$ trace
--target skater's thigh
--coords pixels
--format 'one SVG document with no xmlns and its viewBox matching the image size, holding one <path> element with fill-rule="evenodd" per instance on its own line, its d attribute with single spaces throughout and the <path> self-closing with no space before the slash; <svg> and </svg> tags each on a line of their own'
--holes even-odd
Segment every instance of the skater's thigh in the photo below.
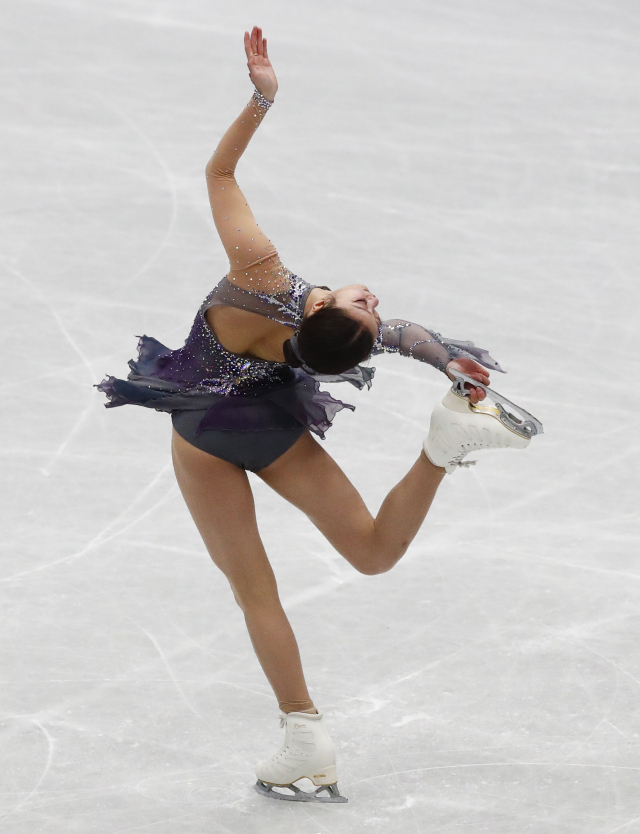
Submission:
<svg viewBox="0 0 640 834">
<path fill-rule="evenodd" d="M 361 496 L 335 461 L 307 431 L 288 451 L 267 467 L 256 473 L 275 491 L 305 513 L 339 553 L 361 571 L 370 561 L 369 557 L 373 541 L 374 521 Z"/>
<path fill-rule="evenodd" d="M 172 456 L 177 480 L 185 501 L 212 559 L 228 578 L 239 602 L 248 602 L 251 595 L 268 600 L 270 592 L 277 594 L 274 576 L 259 535 L 252 492 L 246 473 L 243 469 L 197 448 L 182 438 L 174 429 L 172 437 Z"/>
</svg>

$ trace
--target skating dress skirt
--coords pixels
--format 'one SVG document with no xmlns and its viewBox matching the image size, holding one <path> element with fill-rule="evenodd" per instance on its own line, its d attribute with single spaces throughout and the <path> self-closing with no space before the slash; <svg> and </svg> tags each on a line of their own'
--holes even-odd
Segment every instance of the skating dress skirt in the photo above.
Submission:
<svg viewBox="0 0 640 834">
<path fill-rule="evenodd" d="M 139 338 L 137 359 L 128 361 L 130 371 L 126 380 L 108 376 L 96 387 L 108 397 L 107 408 L 130 404 L 170 413 L 176 431 L 194 446 L 243 468 L 256 471 L 278 459 L 307 429 L 323 439 L 337 412 L 345 408 L 354 410 L 354 406 L 336 399 L 319 387 L 321 382 L 348 382 L 360 389 L 371 386 L 375 368 L 359 366 L 339 375 L 311 375 L 282 363 L 245 357 L 227 351 L 220 343 L 206 321 L 205 314 L 210 307 L 220 305 L 231 306 L 261 315 L 297 330 L 302 322 L 305 304 L 313 287 L 287 270 L 277 292 L 247 291 L 224 277 L 206 298 L 199 309 L 183 348 L 172 350 L 154 338 L 144 335 Z M 496 362 L 483 350 L 474 347 L 472 342 L 454 342 L 405 320 L 391 320 L 382 324 L 372 353 L 397 352 L 428 363 L 443 371 L 450 359 L 463 355 L 470 356 L 490 368 L 500 370 Z"/>
</svg>

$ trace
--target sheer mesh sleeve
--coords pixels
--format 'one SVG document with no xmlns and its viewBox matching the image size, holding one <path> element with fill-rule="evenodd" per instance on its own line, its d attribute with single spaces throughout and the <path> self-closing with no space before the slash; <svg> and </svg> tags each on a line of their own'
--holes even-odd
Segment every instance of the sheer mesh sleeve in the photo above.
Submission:
<svg viewBox="0 0 640 834">
<path fill-rule="evenodd" d="M 284 266 L 272 243 L 263 256 L 253 261 L 249 261 L 239 269 L 231 269 L 226 277 L 228 281 L 247 292 L 267 295 L 287 293 L 291 291 L 293 274 L 288 268 Z"/>
<path fill-rule="evenodd" d="M 420 325 L 401 319 L 383 321 L 371 355 L 378 355 L 382 353 L 397 353 L 427 363 L 444 372 L 449 361 L 461 357 L 468 357 L 487 368 L 504 373 L 498 362 L 492 358 L 486 350 L 476 347 L 473 342 L 448 339 L 434 331 L 430 331 Z"/>
<path fill-rule="evenodd" d="M 282 264 L 275 246 L 259 226 L 245 196 L 239 186 L 235 175 L 237 164 L 267 112 L 259 97 L 255 93 L 242 112 L 224 134 L 206 168 L 206 178 L 210 202 L 216 227 L 229 260 L 230 269 L 227 277 L 229 281 L 247 292 L 258 292 L 272 294 L 290 292 L 290 273 Z"/>
<path fill-rule="evenodd" d="M 255 281 L 248 289 L 233 281 L 228 275 L 215 287 L 205 300 L 201 308 L 202 314 L 211 307 L 221 305 L 234 307 L 269 318 L 279 323 L 295 328 L 299 327 L 302 321 L 305 301 L 313 287 L 283 266 L 279 280 L 275 285 L 276 289 L 272 289 L 274 285 L 271 281 Z"/>
</svg>

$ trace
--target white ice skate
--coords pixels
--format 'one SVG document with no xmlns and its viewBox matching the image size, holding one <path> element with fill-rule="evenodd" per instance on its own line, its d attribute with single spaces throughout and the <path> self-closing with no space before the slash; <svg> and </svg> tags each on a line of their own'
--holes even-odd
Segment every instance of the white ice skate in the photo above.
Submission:
<svg viewBox="0 0 640 834">
<path fill-rule="evenodd" d="M 444 467 L 447 473 L 453 472 L 456 467 L 474 465 L 475 461 L 463 462 L 463 458 L 470 453 L 491 448 L 524 448 L 529 445 L 532 436 L 543 433 L 542 424 L 535 417 L 486 386 L 459 372 L 454 370 L 455 380 L 453 386 L 432 412 L 429 434 L 423 444 L 426 455 L 436 466 Z M 465 383 L 482 388 L 486 393 L 486 398 L 474 406 L 469 399 Z"/>
<path fill-rule="evenodd" d="M 262 795 L 282 800 L 343 803 L 348 801 L 338 790 L 334 747 L 324 726 L 322 713 L 314 714 L 294 712 L 287 714 L 281 713 L 281 727 L 286 727 L 285 743 L 276 754 L 256 765 L 257 782 L 254 788 Z M 317 787 L 315 791 L 304 791 L 293 783 L 304 778 L 311 780 Z"/>
</svg>

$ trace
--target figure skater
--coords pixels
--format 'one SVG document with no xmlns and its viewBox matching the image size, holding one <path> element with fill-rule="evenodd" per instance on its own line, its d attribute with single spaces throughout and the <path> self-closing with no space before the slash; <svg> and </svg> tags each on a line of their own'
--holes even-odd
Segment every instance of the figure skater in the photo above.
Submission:
<svg viewBox="0 0 640 834">
<path fill-rule="evenodd" d="M 109 376 L 97 387 L 109 397 L 108 408 L 131 403 L 171 413 L 173 462 L 180 489 L 212 560 L 224 572 L 244 617 L 255 652 L 277 699 L 286 736 L 283 748 L 256 766 L 258 791 L 283 800 L 345 802 L 338 790 L 334 748 L 307 688 L 295 637 L 280 602 L 274 574 L 259 535 L 247 469 L 306 514 L 336 550 L 357 570 L 370 576 L 390 570 L 404 554 L 422 524 L 445 473 L 453 471 L 470 451 L 501 447 L 524 448 L 542 428 L 534 417 L 488 388 L 489 369 L 502 370 L 487 352 L 468 342 L 453 341 L 404 319 L 380 321 L 377 296 L 362 284 L 331 288 L 307 283 L 282 265 L 275 247 L 259 227 L 234 177 L 237 163 L 275 99 L 278 86 L 260 27 L 243 36 L 250 76 L 255 88 L 252 98 L 222 138 L 205 171 L 214 222 L 230 262 L 229 272 L 204 300 L 183 348 L 171 350 L 149 336 L 140 336 L 138 361 L 131 361 L 127 381 Z M 323 436 L 338 411 L 349 406 L 320 389 L 319 382 L 347 381 L 359 388 L 370 386 L 374 370 L 358 364 L 380 352 L 394 352 L 431 364 L 455 382 L 433 413 L 429 434 L 415 463 L 386 497 L 375 519 L 336 462 L 311 435 Z M 305 777 L 315 783 L 315 791 L 302 791 L 293 783 Z"/>
</svg>

